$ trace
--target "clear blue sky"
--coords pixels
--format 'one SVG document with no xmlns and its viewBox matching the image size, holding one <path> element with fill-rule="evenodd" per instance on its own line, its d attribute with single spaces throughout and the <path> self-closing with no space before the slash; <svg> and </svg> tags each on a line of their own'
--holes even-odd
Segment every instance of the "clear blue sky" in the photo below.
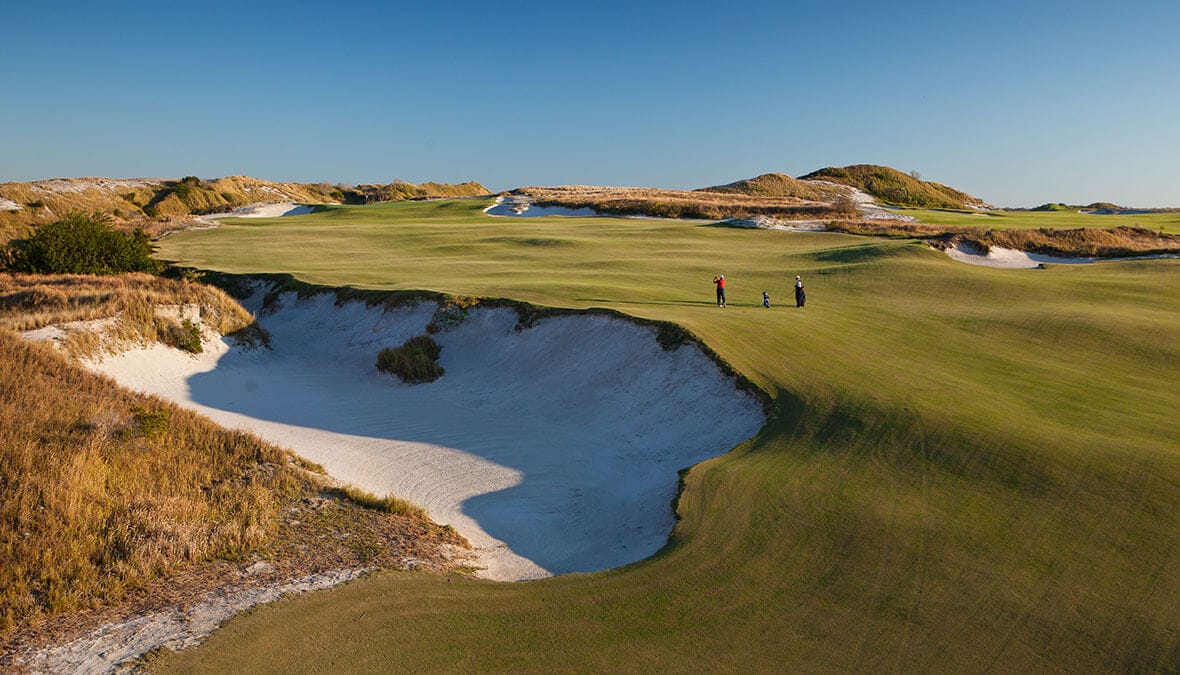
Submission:
<svg viewBox="0 0 1180 675">
<path fill-rule="evenodd" d="M 1180 206 L 1180 1 L 1163 1 L 815 2 L 516 2 L 90 2 L 6 0 L 0 17 L 0 181 L 90 175 L 118 177 L 246 174 L 275 180 L 357 182 L 477 180 L 494 189 L 574 183 L 694 188 L 776 171 L 798 175 L 821 167 L 881 163 L 965 190 L 1002 206 L 1106 200 L 1137 206 Z"/>
</svg>

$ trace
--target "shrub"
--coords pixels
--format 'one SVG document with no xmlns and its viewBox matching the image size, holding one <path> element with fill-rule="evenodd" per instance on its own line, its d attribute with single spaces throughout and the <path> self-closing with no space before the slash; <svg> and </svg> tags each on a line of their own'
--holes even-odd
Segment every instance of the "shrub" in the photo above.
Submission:
<svg viewBox="0 0 1180 675">
<path fill-rule="evenodd" d="M 664 323 L 660 325 L 656 337 L 658 343 L 663 350 L 668 351 L 674 351 L 690 340 L 690 335 L 682 328 L 676 325 Z"/>
<path fill-rule="evenodd" d="M 199 354 L 203 352 L 202 338 L 200 328 L 190 319 L 185 318 L 179 325 L 169 326 L 162 339 L 164 343 L 190 353 Z"/>
<path fill-rule="evenodd" d="M 135 406 L 132 411 L 136 422 L 136 435 L 147 438 L 153 438 L 162 436 L 167 432 L 170 419 L 170 411 L 166 408 L 155 410 L 149 410 L 143 406 Z"/>
<path fill-rule="evenodd" d="M 115 274 L 127 272 L 157 273 L 163 268 L 159 262 L 151 258 L 153 248 L 147 234 L 140 228 L 130 235 L 114 230 L 107 215 L 98 212 L 90 214 L 73 213 L 61 220 L 40 227 L 27 239 L 15 243 L 8 266 L 15 272 L 46 274 Z"/>
<path fill-rule="evenodd" d="M 423 335 L 412 338 L 399 347 L 383 349 L 377 356 L 377 370 L 396 375 L 405 383 L 412 384 L 431 382 L 436 380 L 444 374 L 444 369 L 436 362 L 442 349 L 431 337 Z"/>
</svg>

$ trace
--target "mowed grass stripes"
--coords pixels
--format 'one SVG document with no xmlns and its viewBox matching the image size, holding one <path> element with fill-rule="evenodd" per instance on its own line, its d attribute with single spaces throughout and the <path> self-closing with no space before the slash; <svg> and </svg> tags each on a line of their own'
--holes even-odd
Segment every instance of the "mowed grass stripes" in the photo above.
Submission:
<svg viewBox="0 0 1180 675">
<path fill-rule="evenodd" d="M 670 546 L 653 558 L 618 570 L 518 585 L 404 573 L 380 574 L 332 591 L 286 600 L 232 621 L 200 648 L 153 660 L 159 670 L 699 670 L 1168 670 L 1180 662 L 1180 316 L 1180 261 L 1163 260 L 1002 271 L 962 265 L 913 241 L 749 230 L 645 219 L 492 218 L 479 213 L 486 201 L 454 201 L 329 208 L 307 217 L 227 222 L 215 230 L 177 234 L 164 240 L 160 254 L 183 264 L 231 272 L 289 272 L 308 282 L 513 298 L 562 307 L 611 307 L 633 315 L 677 322 L 775 397 L 776 416 L 756 438 L 688 472 Z M 710 279 L 719 272 L 729 279 L 729 307 L 714 307 Z M 808 306 L 797 311 L 788 295 L 795 273 L 808 285 Z M 762 289 L 771 293 L 773 308 L 760 307 Z"/>
</svg>

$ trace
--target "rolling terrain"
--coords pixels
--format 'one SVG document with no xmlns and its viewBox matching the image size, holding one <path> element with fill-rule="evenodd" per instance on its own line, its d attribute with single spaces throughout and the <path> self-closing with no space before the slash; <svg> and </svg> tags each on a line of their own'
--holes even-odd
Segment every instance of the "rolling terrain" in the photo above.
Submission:
<svg viewBox="0 0 1180 675">
<path fill-rule="evenodd" d="M 278 603 L 232 621 L 198 650 L 158 656 L 148 666 L 159 671 L 281 670 L 327 664 L 349 670 L 587 670 L 663 668 L 782 670 L 1168 670 L 1180 662 L 1180 395 L 1180 263 L 1160 259 L 1014 272 L 962 265 L 914 240 L 723 228 L 707 224 L 635 219 L 489 218 L 476 200 L 328 208 L 311 215 L 271 220 L 225 221 L 219 229 L 175 234 L 162 243 L 160 254 L 183 265 L 243 274 L 282 271 L 316 284 L 510 298 L 563 308 L 603 307 L 684 326 L 775 399 L 773 420 L 753 439 L 686 472 L 672 540 L 656 557 L 617 570 L 511 585 L 400 573 L 377 574 L 334 590 Z M 802 274 L 810 293 L 806 310 L 783 307 L 793 274 Z M 709 279 L 721 271 L 730 281 L 729 308 L 714 307 Z M 763 289 L 776 301 L 769 311 L 758 304 Z"/>
<path fill-rule="evenodd" d="M 128 226 L 139 226 L 156 233 L 172 220 L 189 218 L 194 215 L 227 212 L 236 207 L 262 202 L 339 203 L 363 203 L 421 198 L 487 195 L 487 189 L 475 182 L 454 185 L 430 182 L 418 185 L 398 181 L 385 185 L 308 184 L 270 181 L 243 176 L 231 176 L 207 180 L 189 176 L 178 180 L 160 179 L 61 178 L 28 182 L 0 183 L 0 245 L 27 233 L 31 227 L 59 219 L 72 212 L 104 212 Z"/>
</svg>

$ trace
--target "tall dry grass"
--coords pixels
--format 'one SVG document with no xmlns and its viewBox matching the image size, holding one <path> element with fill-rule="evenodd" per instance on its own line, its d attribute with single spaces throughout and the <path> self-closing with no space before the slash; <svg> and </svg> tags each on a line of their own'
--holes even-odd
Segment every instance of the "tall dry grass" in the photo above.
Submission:
<svg viewBox="0 0 1180 675">
<path fill-rule="evenodd" d="M 829 229 L 855 234 L 877 236 L 900 236 L 926 239 L 942 247 L 948 247 L 960 243 L 971 243 L 985 252 L 993 246 L 1037 253 L 1069 257 L 1122 257 L 1142 255 L 1180 254 L 1180 236 L 1137 227 L 1055 229 L 1051 228 L 998 230 L 981 227 L 951 227 L 909 222 L 874 220 L 848 220 L 829 223 Z"/>
<path fill-rule="evenodd" d="M 274 530 L 279 503 L 299 485 L 283 452 L 249 434 L 224 430 L 194 414 L 160 400 L 120 390 L 111 381 L 84 370 L 65 355 L 45 345 L 29 343 L 7 330 L 0 330 L 0 635 L 51 614 L 110 603 L 149 580 L 208 559 L 239 556 L 264 542 Z"/>
<path fill-rule="evenodd" d="M 71 275 L 22 275 L 0 274 L 0 327 L 18 331 L 26 331 L 53 325 L 63 326 L 67 334 L 63 344 L 69 352 L 77 356 L 90 355 L 103 348 L 138 341 L 169 341 L 174 335 L 183 334 L 183 318 L 199 318 L 208 326 L 223 335 L 245 330 L 254 325 L 254 318 L 223 291 L 203 284 L 182 280 L 166 279 L 145 274 L 131 274 L 111 276 Z M 106 320 L 100 331 L 79 323 Z M 182 308 L 173 312 L 160 311 L 162 307 Z"/>
<path fill-rule="evenodd" d="M 676 218 L 692 218 L 716 220 L 764 215 L 790 219 L 832 218 L 839 215 L 830 202 L 811 201 L 794 197 L 754 195 L 724 192 L 667 190 L 651 188 L 630 188 L 587 186 L 560 186 L 556 187 L 524 187 L 515 192 L 530 195 L 539 206 L 551 205 L 572 208 L 590 208 L 605 213 Z"/>
</svg>

